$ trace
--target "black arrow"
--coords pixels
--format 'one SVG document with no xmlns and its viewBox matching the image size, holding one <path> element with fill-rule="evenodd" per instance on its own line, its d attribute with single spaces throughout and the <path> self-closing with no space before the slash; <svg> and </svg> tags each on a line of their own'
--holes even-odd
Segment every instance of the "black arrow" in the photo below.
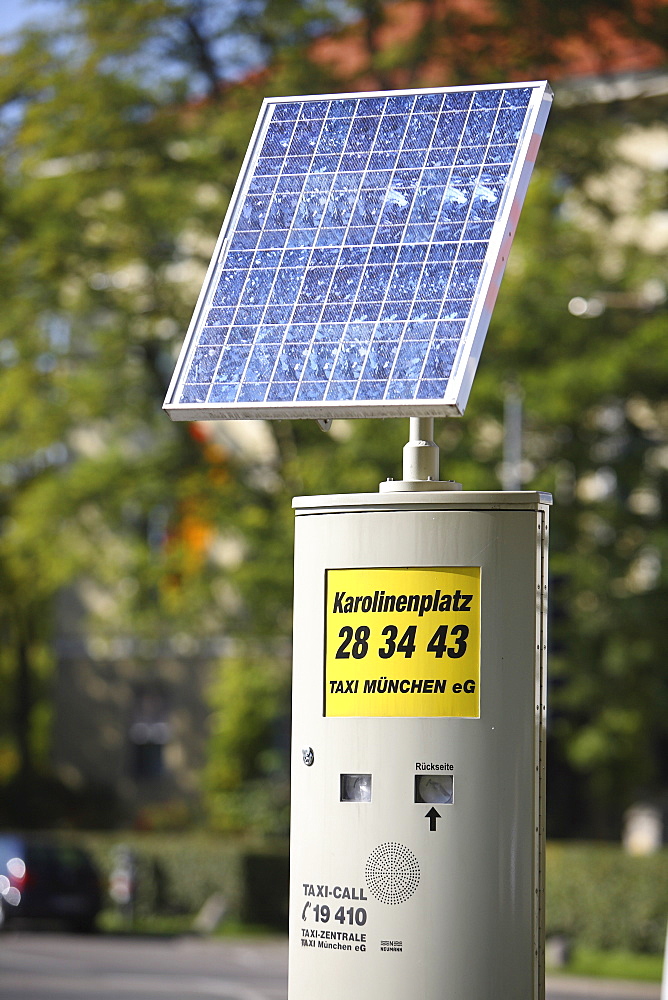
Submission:
<svg viewBox="0 0 668 1000">
<path fill-rule="evenodd" d="M 430 832 L 436 831 L 436 820 L 441 816 L 433 806 L 426 815 L 425 818 L 429 818 L 430 823 L 429 826 Z"/>
</svg>

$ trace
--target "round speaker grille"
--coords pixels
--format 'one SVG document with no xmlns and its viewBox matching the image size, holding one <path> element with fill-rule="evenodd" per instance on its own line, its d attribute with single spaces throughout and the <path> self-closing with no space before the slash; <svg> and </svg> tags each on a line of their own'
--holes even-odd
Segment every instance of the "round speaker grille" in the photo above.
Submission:
<svg viewBox="0 0 668 1000">
<path fill-rule="evenodd" d="M 385 842 L 374 849 L 368 857 L 365 868 L 366 883 L 372 895 L 381 902 L 390 905 L 402 903 L 409 899 L 417 889 L 420 879 L 420 867 L 414 854 L 404 845 L 393 842 Z"/>
</svg>

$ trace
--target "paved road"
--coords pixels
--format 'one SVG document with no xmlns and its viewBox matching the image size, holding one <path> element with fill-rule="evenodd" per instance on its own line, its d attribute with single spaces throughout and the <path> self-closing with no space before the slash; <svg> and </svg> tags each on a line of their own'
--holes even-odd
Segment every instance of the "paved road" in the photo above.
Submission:
<svg viewBox="0 0 668 1000">
<path fill-rule="evenodd" d="M 49 933 L 11 932 L 0 934 L 0 997 L 4 1000 L 175 1000 L 198 1000 L 203 997 L 218 1000 L 286 1000 L 287 952 L 285 941 L 210 941 L 193 938 L 157 939 L 127 938 L 107 936 L 89 937 Z M 548 983 L 547 1000 L 660 1000 L 659 986 L 552 977 Z"/>
<path fill-rule="evenodd" d="M 610 980 L 599 980 L 576 977 L 558 977 L 554 976 L 547 979 L 546 1000 L 660 1000 L 660 984 L 638 983 L 633 983 Z"/>
<path fill-rule="evenodd" d="M 152 939 L 107 937 L 81 937 L 59 934 L 7 932 L 0 937 L 0 997 L 4 1000 L 164 1000 L 198 1000 L 205 997 L 221 1000 L 286 1000 L 287 956 L 285 942 L 264 942 L 259 945 L 241 942 L 214 942 L 192 938 Z"/>
</svg>

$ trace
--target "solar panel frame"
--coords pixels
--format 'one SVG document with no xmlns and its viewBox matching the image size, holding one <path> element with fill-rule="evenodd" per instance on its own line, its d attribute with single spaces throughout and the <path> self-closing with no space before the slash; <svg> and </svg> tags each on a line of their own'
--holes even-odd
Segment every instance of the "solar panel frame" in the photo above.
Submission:
<svg viewBox="0 0 668 1000">
<path fill-rule="evenodd" d="M 524 198 L 551 103 L 552 93 L 546 81 L 405 90 L 401 91 L 267 98 L 263 102 L 192 318 L 179 356 L 165 401 L 164 407 L 173 419 L 181 420 L 264 418 L 311 418 L 462 415 L 468 398 Z M 286 204 L 288 213 L 295 210 L 298 194 L 301 206 L 308 208 L 308 199 L 303 195 L 313 191 L 313 211 L 321 213 L 318 232 L 330 232 L 322 226 L 322 217 L 329 209 L 319 191 L 319 174 L 307 171 L 300 185 L 296 175 L 281 174 L 282 165 L 289 156 L 297 163 L 302 163 L 301 149 L 297 140 L 280 139 L 285 150 L 278 166 L 279 183 L 288 178 L 281 191 L 269 181 L 264 185 L 271 193 L 251 195 L 250 190 L 253 183 L 262 189 L 262 176 L 257 173 L 260 156 L 271 126 L 274 134 L 282 130 L 278 123 L 281 115 L 286 124 L 290 121 L 291 105 L 298 104 L 310 110 L 315 127 L 317 109 L 330 102 L 341 102 L 339 120 L 347 122 L 346 139 L 352 131 L 351 119 L 344 117 L 345 101 L 365 101 L 371 109 L 375 100 L 394 98 L 399 106 L 401 99 L 415 99 L 423 95 L 442 95 L 462 95 L 492 91 L 510 91 L 514 89 L 531 91 L 521 131 L 515 144 L 510 166 L 502 188 L 489 192 L 489 197 L 500 196 L 480 270 L 476 280 L 477 261 L 471 260 L 467 271 L 467 262 L 460 260 L 449 271 L 444 265 L 450 261 L 427 261 L 426 255 L 450 245 L 427 240 L 424 261 L 416 280 L 417 265 L 402 267 L 398 255 L 405 248 L 408 255 L 414 245 L 407 242 L 397 243 L 397 258 L 392 264 L 384 263 L 382 243 L 373 243 L 373 236 L 381 232 L 381 218 L 392 211 L 392 197 L 402 208 L 400 182 L 396 190 L 379 187 L 367 189 L 368 203 L 373 202 L 373 190 L 377 191 L 376 216 L 367 214 L 366 218 L 356 218 L 363 212 L 361 192 L 367 177 L 375 173 L 377 167 L 349 172 L 351 177 L 363 178 L 351 190 L 354 194 L 354 212 L 342 227 L 330 229 L 339 239 L 328 247 L 296 248 L 294 256 L 300 251 L 311 264 L 310 285 L 297 279 L 298 267 L 279 266 L 267 271 L 273 292 L 290 304 L 283 311 L 284 318 L 281 325 L 281 306 L 272 307 L 272 319 L 279 318 L 273 326 L 239 326 L 234 329 L 239 343 L 228 341 L 219 351 L 200 339 L 211 327 L 205 324 L 216 308 L 223 315 L 227 301 L 240 310 L 240 286 L 236 288 L 234 272 L 224 268 L 228 260 L 235 262 L 231 245 L 234 237 L 243 242 L 242 213 L 255 213 L 258 218 L 265 211 L 267 220 Z M 326 281 L 331 300 L 330 311 L 336 311 L 336 292 L 341 299 L 348 295 L 347 289 L 334 287 L 335 279 L 359 290 L 363 288 L 366 278 L 361 267 L 343 263 L 346 233 L 359 221 L 370 221 L 373 231 L 369 239 L 370 248 L 367 265 L 375 252 L 373 267 L 366 270 L 386 282 L 383 305 L 396 300 L 389 298 L 393 283 L 399 286 L 404 301 L 398 300 L 405 312 L 409 303 L 415 311 L 419 290 L 426 288 L 436 303 L 439 285 L 450 282 L 457 267 L 461 287 L 470 290 L 475 281 L 475 288 L 465 315 L 455 321 L 463 324 L 454 355 L 452 346 L 448 347 L 449 356 L 443 358 L 436 349 L 433 316 L 431 320 L 432 335 L 421 359 L 421 377 L 429 363 L 441 381 L 424 382 L 428 385 L 442 384 L 446 373 L 445 393 L 437 398 L 401 397 L 402 382 L 397 380 L 397 398 L 308 399 L 264 400 L 253 399 L 230 401 L 181 401 L 185 392 L 186 380 L 196 362 L 207 395 L 214 389 L 214 378 L 218 377 L 216 386 L 225 385 L 224 374 L 226 364 L 233 370 L 235 360 L 244 365 L 242 378 L 232 384 L 238 386 L 235 396 L 245 387 L 257 384 L 250 381 L 244 382 L 245 375 L 272 364 L 274 373 L 278 364 L 278 349 L 263 341 L 262 336 L 275 339 L 280 330 L 285 335 L 290 314 L 295 330 L 300 325 L 294 323 L 297 312 L 295 291 L 301 289 L 301 298 L 307 300 L 310 293 L 317 298 Z M 409 323 L 407 313 L 401 337 L 392 341 L 393 346 L 383 343 L 380 322 L 357 323 L 356 330 L 363 327 L 362 335 L 369 338 L 356 340 L 351 348 L 339 329 L 339 340 L 327 341 L 327 324 L 321 321 L 317 328 L 313 324 L 302 328 L 323 330 L 321 339 L 310 338 L 308 351 L 291 350 L 290 345 L 282 338 L 281 362 L 290 367 L 291 377 L 296 373 L 297 385 L 302 386 L 302 374 L 308 364 L 325 369 L 329 363 L 328 387 L 332 381 L 336 364 L 347 365 L 357 386 L 365 370 L 385 370 L 389 364 L 392 373 L 399 364 L 402 354 L 414 360 L 417 350 L 410 346 L 410 328 L 419 329 L 419 322 Z M 390 123 L 388 136 L 383 133 L 382 142 L 395 157 L 393 179 L 399 176 L 399 151 L 396 147 L 396 136 L 390 131 L 394 127 L 401 128 L 400 116 L 384 113 L 383 122 L 390 117 L 397 117 L 396 123 Z M 340 139 L 336 134 L 337 116 L 334 112 L 326 118 L 334 135 L 330 139 L 333 149 L 340 148 L 336 156 L 355 159 L 354 148 L 342 154 Z M 450 109 L 447 124 L 459 125 L 457 149 L 482 148 L 462 145 L 462 127 L 466 120 Z M 338 182 L 342 200 L 345 200 L 346 171 L 338 170 L 331 182 L 331 191 Z M 327 265 L 327 249 L 335 249 L 339 256 L 339 266 L 335 276 L 331 265 Z M 455 166 L 453 153 L 453 164 L 445 169 L 451 179 L 455 168 L 459 170 L 458 179 L 465 178 L 466 166 Z M 373 128 L 373 116 L 369 115 L 368 124 L 364 123 L 364 116 L 353 120 L 361 123 L 359 128 Z M 274 253 L 285 261 L 289 250 L 266 250 L 267 254 Z M 252 276 L 258 287 L 265 276 L 259 268 Z M 404 114 L 403 136 L 409 128 L 410 112 Z M 390 388 L 389 374 L 385 381 L 377 380 L 378 386 L 385 385 L 385 394 Z M 450 189 L 449 178 L 441 194 L 441 202 Z M 421 175 L 429 168 L 422 153 Z M 459 251 L 474 241 L 458 241 Z M 308 143 L 310 124 L 302 129 Z M 325 119 L 321 118 L 318 137 L 324 129 Z M 261 229 L 260 241 L 271 231 Z M 381 164 L 378 174 L 379 182 L 384 177 Z M 494 114 L 500 115 L 503 98 Z M 308 312 L 308 305 L 302 303 L 301 312 Z M 324 316 L 325 306 L 319 303 L 320 314 Z M 389 254 L 391 243 L 385 246 L 385 256 Z M 228 289 L 221 288 L 221 281 L 227 282 Z M 451 341 L 441 340 L 441 349 Z M 377 384 L 369 380 L 365 385 L 373 387 Z M 257 221 L 249 223 L 256 232 Z M 269 305 L 261 307 L 269 315 Z M 337 209 L 333 196 L 330 203 Z M 415 127 L 419 129 L 421 122 L 419 118 Z M 382 194 L 381 208 L 377 200 Z M 343 380 L 336 385 L 348 385 Z M 393 227 L 387 224 L 388 234 Z M 410 211 L 418 211 L 414 204 Z M 377 123 L 374 134 L 379 134 Z M 289 191 L 291 185 L 298 190 Z M 440 323 L 447 326 L 441 316 Z M 369 303 L 364 300 L 366 310 Z M 330 323 L 332 329 L 337 325 Z"/>
</svg>

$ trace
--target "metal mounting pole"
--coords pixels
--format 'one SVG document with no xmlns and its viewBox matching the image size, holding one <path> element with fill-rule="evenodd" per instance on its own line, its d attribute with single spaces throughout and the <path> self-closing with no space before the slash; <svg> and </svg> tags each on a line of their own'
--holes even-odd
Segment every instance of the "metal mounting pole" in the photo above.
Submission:
<svg viewBox="0 0 668 1000">
<path fill-rule="evenodd" d="M 427 480 L 439 481 L 439 449 L 433 440 L 434 426 L 434 418 L 410 417 L 410 427 L 409 440 L 403 449 L 403 477 L 404 481 Z"/>
<path fill-rule="evenodd" d="M 522 487 L 522 396 L 517 387 L 509 386 L 506 390 L 504 400 L 504 429 L 502 475 L 502 490 L 507 491 L 520 491 Z"/>
<path fill-rule="evenodd" d="M 439 481 L 439 449 L 433 439 L 434 429 L 434 417 L 410 417 L 409 439 L 403 449 L 403 478 L 400 482 L 390 479 L 380 484 L 380 492 L 411 492 L 461 490 L 461 484 L 453 481 Z"/>
</svg>

